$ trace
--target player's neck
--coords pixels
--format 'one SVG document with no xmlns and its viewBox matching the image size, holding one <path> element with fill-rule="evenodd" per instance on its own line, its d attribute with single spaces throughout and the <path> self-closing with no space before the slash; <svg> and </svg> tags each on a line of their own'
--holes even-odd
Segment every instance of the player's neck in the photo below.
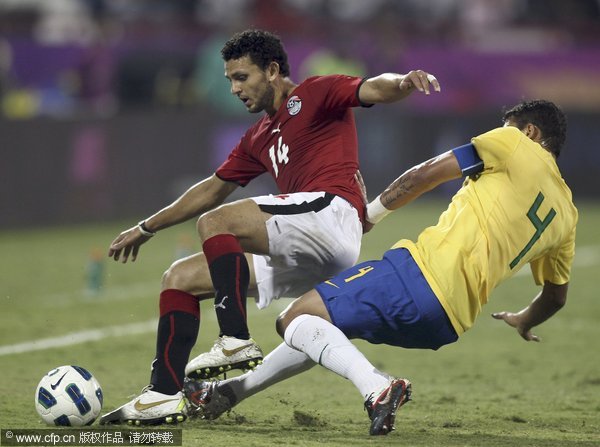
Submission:
<svg viewBox="0 0 600 447">
<path fill-rule="evenodd" d="M 290 78 L 286 77 L 277 81 L 277 85 L 275 87 L 275 95 L 272 110 L 266 110 L 267 114 L 272 117 L 275 114 L 297 86 Z"/>
</svg>

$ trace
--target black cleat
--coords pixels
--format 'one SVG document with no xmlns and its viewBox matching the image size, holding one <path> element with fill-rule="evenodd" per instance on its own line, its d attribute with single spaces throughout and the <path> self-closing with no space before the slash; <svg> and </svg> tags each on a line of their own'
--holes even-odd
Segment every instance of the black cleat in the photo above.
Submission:
<svg viewBox="0 0 600 447">
<path fill-rule="evenodd" d="M 198 381 L 191 379 L 185 378 L 183 392 L 188 404 L 187 409 L 187 413 L 190 418 L 199 418 L 212 420 L 217 418 L 224 413 L 230 411 L 234 405 L 235 399 L 232 393 L 228 396 L 226 392 L 228 387 L 224 387 L 224 394 L 219 389 L 219 381 Z"/>
<path fill-rule="evenodd" d="M 412 391 L 411 384 L 407 379 L 393 379 L 390 384 L 375 400 L 373 395 L 369 396 L 364 405 L 371 420 L 370 435 L 386 435 L 395 428 L 394 424 L 397 409 L 410 400 Z"/>
</svg>

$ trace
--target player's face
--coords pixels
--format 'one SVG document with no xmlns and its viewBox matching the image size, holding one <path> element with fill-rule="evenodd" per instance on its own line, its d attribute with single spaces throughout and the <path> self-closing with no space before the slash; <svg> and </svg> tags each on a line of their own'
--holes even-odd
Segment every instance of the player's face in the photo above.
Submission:
<svg viewBox="0 0 600 447">
<path fill-rule="evenodd" d="M 239 98 L 244 104 L 250 113 L 257 113 L 273 107 L 274 97 L 274 90 L 272 86 L 268 81 L 267 73 L 252 62 L 247 55 L 238 59 L 233 59 L 225 62 L 225 75 L 231 84 L 231 93 Z"/>
</svg>

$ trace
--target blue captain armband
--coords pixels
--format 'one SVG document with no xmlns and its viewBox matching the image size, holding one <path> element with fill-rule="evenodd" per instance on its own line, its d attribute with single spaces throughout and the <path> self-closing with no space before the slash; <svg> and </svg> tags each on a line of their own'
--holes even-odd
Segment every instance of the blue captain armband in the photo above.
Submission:
<svg viewBox="0 0 600 447">
<path fill-rule="evenodd" d="M 482 171 L 485 165 L 478 155 L 473 144 L 469 143 L 458 147 L 452 150 L 457 160 L 462 173 L 463 177 L 476 174 Z"/>
</svg>

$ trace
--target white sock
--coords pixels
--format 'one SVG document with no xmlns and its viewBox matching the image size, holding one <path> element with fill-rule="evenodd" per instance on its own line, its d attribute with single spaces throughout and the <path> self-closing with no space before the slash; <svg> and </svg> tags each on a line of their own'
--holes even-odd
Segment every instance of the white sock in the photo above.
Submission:
<svg viewBox="0 0 600 447">
<path fill-rule="evenodd" d="M 307 355 L 282 343 L 278 346 L 263 359 L 263 363 L 254 370 L 233 378 L 222 381 L 219 385 L 219 390 L 233 400 L 232 404 L 236 404 L 274 384 L 305 371 L 316 365 Z"/>
<path fill-rule="evenodd" d="M 371 393 L 376 393 L 388 386 L 391 378 L 386 374 L 376 369 L 337 327 L 323 319 L 312 315 L 301 315 L 293 320 L 289 325 L 284 335 L 287 344 L 303 352 L 316 362 L 343 377 L 349 379 L 357 388 L 365 400 Z"/>
</svg>

